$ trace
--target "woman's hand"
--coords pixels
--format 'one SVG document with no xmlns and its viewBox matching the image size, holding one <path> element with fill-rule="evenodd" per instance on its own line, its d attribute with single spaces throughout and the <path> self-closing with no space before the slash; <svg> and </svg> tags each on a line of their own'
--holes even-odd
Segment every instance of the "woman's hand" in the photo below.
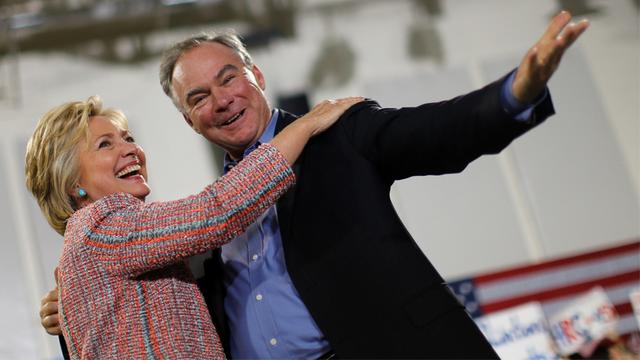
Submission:
<svg viewBox="0 0 640 360">
<path fill-rule="evenodd" d="M 327 100 L 323 101 L 317 105 L 307 114 L 285 127 L 270 143 L 277 148 L 290 164 L 294 163 L 300 154 L 310 137 L 318 134 L 325 130 L 335 123 L 340 116 L 349 108 L 355 104 L 362 101 L 364 97 L 350 97 L 336 100 Z"/>
<path fill-rule="evenodd" d="M 357 97 L 350 97 L 334 100 L 325 100 L 319 103 L 311 109 L 308 113 L 298 120 L 300 122 L 306 122 L 309 126 L 311 130 L 311 137 L 324 131 L 336 122 L 339 117 L 349 108 L 359 102 L 363 101 L 364 97 Z"/>
</svg>

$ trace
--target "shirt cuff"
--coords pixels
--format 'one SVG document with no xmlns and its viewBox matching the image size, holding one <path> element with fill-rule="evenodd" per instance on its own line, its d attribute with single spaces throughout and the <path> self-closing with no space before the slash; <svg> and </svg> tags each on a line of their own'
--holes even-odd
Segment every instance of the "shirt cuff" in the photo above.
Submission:
<svg viewBox="0 0 640 360">
<path fill-rule="evenodd" d="M 512 71 L 504 82 L 500 94 L 500 101 L 504 111 L 518 121 L 526 121 L 530 118 L 531 114 L 537 105 L 541 103 L 548 95 L 548 89 L 545 87 L 544 91 L 530 104 L 522 104 L 515 98 L 511 91 L 517 69 Z"/>
</svg>

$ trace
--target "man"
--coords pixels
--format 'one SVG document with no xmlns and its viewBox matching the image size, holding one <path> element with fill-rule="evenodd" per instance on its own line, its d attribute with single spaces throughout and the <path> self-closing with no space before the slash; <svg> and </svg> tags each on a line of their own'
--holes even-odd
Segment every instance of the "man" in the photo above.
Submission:
<svg viewBox="0 0 640 360">
<path fill-rule="evenodd" d="M 393 181 L 411 176 L 459 172 L 480 155 L 497 153 L 518 137 L 554 113 L 546 83 L 558 66 L 563 53 L 588 26 L 587 21 L 570 25 L 571 15 L 563 11 L 554 18 L 542 38 L 529 50 L 516 71 L 478 91 L 444 102 L 400 109 L 383 109 L 373 100 L 354 105 L 333 128 L 311 140 L 295 165 L 297 185 L 247 231 L 205 262 L 205 277 L 198 282 L 210 306 L 211 314 L 231 358 L 400 358 L 493 358 L 498 357 L 399 220 L 388 195 Z M 165 52 L 160 73 L 162 87 L 194 130 L 226 151 L 225 170 L 235 165 L 259 143 L 267 141 L 295 117 L 283 111 L 271 109 L 263 92 L 267 81 L 239 41 L 233 36 L 189 38 Z M 52 312 L 51 297 L 43 299 L 43 324 Z"/>
</svg>

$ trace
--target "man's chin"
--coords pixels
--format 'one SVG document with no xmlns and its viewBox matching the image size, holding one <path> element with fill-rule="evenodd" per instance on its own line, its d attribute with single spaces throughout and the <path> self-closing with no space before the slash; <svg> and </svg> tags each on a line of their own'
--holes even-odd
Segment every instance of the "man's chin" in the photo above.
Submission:
<svg viewBox="0 0 640 360">
<path fill-rule="evenodd" d="M 239 153 L 240 157 L 241 157 L 244 150 L 255 143 L 260 137 L 254 133 L 249 135 L 243 136 L 237 136 L 243 134 L 231 134 L 236 136 L 230 136 L 226 137 L 222 136 L 220 131 L 216 131 L 215 133 L 209 133 L 205 132 L 201 134 L 205 139 L 221 148 L 232 155 Z"/>
</svg>

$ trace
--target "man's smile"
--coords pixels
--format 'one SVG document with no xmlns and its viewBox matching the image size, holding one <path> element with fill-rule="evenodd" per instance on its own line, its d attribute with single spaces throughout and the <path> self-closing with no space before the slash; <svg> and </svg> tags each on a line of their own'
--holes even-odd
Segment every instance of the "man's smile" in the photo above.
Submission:
<svg viewBox="0 0 640 360">
<path fill-rule="evenodd" d="M 228 126 L 232 124 L 242 117 L 244 114 L 246 110 L 245 108 L 238 113 L 230 118 L 219 126 L 223 127 Z"/>
</svg>

